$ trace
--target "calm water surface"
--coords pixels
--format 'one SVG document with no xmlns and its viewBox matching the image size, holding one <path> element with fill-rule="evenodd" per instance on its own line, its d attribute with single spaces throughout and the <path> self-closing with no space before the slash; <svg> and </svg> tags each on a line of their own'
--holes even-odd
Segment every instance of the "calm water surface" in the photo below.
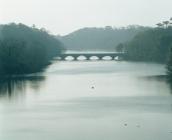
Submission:
<svg viewBox="0 0 172 140">
<path fill-rule="evenodd" d="M 44 71 L 46 72 L 30 75 L 20 76 L 4 80 L 0 79 L 0 140 L 172 140 L 172 91 L 169 85 L 164 78 L 161 78 L 160 75 L 165 75 L 165 66 L 158 64 L 133 63 L 127 62 L 103 61 L 93 62 L 56 62 Z"/>
</svg>

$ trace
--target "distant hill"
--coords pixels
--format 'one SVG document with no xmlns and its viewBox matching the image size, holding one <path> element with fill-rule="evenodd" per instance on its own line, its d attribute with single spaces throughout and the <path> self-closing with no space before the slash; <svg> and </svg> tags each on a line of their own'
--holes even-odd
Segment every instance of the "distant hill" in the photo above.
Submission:
<svg viewBox="0 0 172 140">
<path fill-rule="evenodd" d="M 149 29 L 149 27 L 147 27 L 132 25 L 133 26 L 129 26 L 121 28 L 112 28 L 111 26 L 107 26 L 104 28 L 94 28 L 96 27 L 88 28 L 84 28 L 71 33 L 65 36 L 58 36 L 58 37 L 65 46 L 65 47 L 67 50 L 76 51 L 114 51 L 116 47 L 118 44 L 126 42 L 132 40 L 136 34 L 142 31 Z"/>
</svg>

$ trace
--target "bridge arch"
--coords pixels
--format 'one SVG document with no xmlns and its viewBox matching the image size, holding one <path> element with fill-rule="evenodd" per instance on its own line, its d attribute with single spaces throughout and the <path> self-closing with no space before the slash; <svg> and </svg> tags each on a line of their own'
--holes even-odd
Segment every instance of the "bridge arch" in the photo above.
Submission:
<svg viewBox="0 0 172 140">
<path fill-rule="evenodd" d="M 110 56 L 106 55 L 108 56 L 103 56 L 102 59 L 103 60 L 109 61 L 114 59 L 112 58 L 114 57 Z"/>
<path fill-rule="evenodd" d="M 124 59 L 120 56 L 116 56 L 115 58 L 114 56 L 114 60 L 119 61 Z"/>
<path fill-rule="evenodd" d="M 93 61 L 100 60 L 100 58 L 98 56 L 94 55 L 93 55 L 89 57 L 89 60 Z"/>
<path fill-rule="evenodd" d="M 84 55 L 79 55 L 79 57 L 78 55 L 76 59 L 79 61 L 84 61 L 89 59 Z"/>
<path fill-rule="evenodd" d="M 53 59 L 55 60 L 62 60 L 62 57 L 58 56 Z"/>
<path fill-rule="evenodd" d="M 70 61 L 76 60 L 74 59 L 76 58 L 71 55 L 64 57 L 63 60 Z"/>
</svg>

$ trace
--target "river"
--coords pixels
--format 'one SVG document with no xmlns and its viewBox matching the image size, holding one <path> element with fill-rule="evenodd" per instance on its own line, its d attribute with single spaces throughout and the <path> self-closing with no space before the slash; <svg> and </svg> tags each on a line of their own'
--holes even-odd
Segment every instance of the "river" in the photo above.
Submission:
<svg viewBox="0 0 172 140">
<path fill-rule="evenodd" d="M 74 61 L 70 62 L 66 61 L 62 62 L 53 61 L 55 62 L 43 71 L 45 72 L 30 75 L 18 76 L 4 80 L 1 79 L 0 86 L 0 140 L 172 140 L 172 92 L 171 87 L 161 75 L 166 75 L 165 66 L 160 64 L 128 62 L 106 61 L 96 61 L 88 62 Z"/>
</svg>

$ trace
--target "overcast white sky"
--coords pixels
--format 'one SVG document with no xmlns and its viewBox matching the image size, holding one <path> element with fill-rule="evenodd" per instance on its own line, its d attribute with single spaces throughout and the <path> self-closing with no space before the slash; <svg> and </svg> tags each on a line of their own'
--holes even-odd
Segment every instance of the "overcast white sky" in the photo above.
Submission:
<svg viewBox="0 0 172 140">
<path fill-rule="evenodd" d="M 38 27 L 44 27 L 52 33 L 57 34 L 66 34 L 80 28 L 85 27 L 90 27 L 95 26 L 100 27 L 108 25 L 120 27 L 118 26 L 124 26 L 134 24 L 154 26 L 158 22 L 164 20 L 168 20 L 172 15 L 172 0 L 0 0 L 0 24 L 15 22 L 19 23 L 20 22 L 29 25 L 29 26 L 34 24 Z"/>
</svg>

